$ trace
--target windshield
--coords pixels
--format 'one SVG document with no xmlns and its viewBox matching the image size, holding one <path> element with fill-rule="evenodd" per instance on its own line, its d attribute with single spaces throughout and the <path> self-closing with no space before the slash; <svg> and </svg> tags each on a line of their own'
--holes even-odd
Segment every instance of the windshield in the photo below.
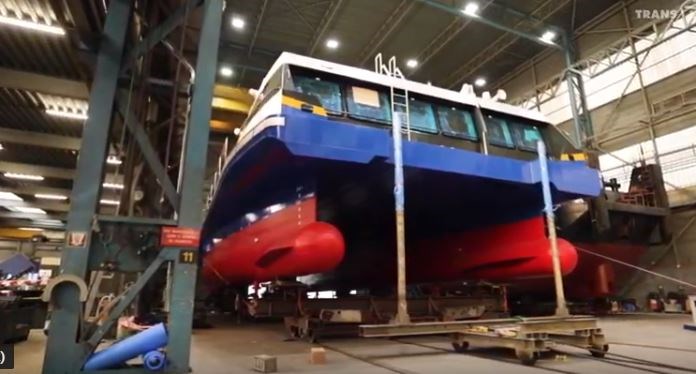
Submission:
<svg viewBox="0 0 696 374">
<path fill-rule="evenodd" d="M 295 91 L 316 97 L 321 105 L 329 112 L 338 113 L 343 113 L 343 104 L 340 84 L 323 80 L 317 76 L 313 78 L 299 75 L 294 75 L 293 80 Z"/>
<path fill-rule="evenodd" d="M 490 143 L 496 145 L 511 148 L 533 151 L 537 149 L 537 141 L 544 139 L 538 126 L 532 123 L 525 122 L 521 119 L 501 117 L 494 115 L 485 115 L 488 139 Z"/>
<path fill-rule="evenodd" d="M 471 113 L 467 110 L 463 110 L 455 107 L 437 106 L 438 119 L 443 132 L 448 135 L 461 136 L 469 139 L 476 140 L 478 139 L 475 122 Z"/>
<path fill-rule="evenodd" d="M 409 124 L 411 129 L 419 130 L 434 133 L 438 131 L 435 116 L 432 105 L 428 103 L 415 99 L 411 98 L 409 106 Z M 404 124 L 402 127 L 406 127 Z"/>
<path fill-rule="evenodd" d="M 351 117 L 388 123 L 391 123 L 391 109 L 388 96 L 386 93 L 368 88 L 356 86 L 348 86 L 346 94 L 346 99 L 348 112 Z"/>
</svg>

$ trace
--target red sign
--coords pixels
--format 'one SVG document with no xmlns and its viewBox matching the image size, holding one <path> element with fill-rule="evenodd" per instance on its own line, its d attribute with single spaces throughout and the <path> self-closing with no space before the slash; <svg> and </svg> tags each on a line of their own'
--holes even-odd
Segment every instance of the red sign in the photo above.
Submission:
<svg viewBox="0 0 696 374">
<path fill-rule="evenodd" d="M 200 238 L 200 230 L 191 228 L 181 227 L 162 227 L 161 238 L 161 245 L 167 247 L 198 247 Z"/>
</svg>

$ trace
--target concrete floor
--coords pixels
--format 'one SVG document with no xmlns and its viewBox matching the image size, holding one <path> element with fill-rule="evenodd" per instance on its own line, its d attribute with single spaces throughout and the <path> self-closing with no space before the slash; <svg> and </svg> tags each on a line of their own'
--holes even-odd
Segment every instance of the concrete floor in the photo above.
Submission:
<svg viewBox="0 0 696 374">
<path fill-rule="evenodd" d="M 194 331 L 191 362 L 195 373 L 217 374 L 252 373 L 252 357 L 261 353 L 277 356 L 280 373 L 332 373 L 336 374 L 397 373 L 504 373 L 508 372 L 523 373 L 555 372 L 562 373 L 675 373 L 696 372 L 696 332 L 684 330 L 681 326 L 690 319 L 683 315 L 646 315 L 603 318 L 600 324 L 612 346 L 609 352 L 628 356 L 624 357 L 613 356 L 611 360 L 591 360 L 586 351 L 565 347 L 561 350 L 581 355 L 560 357 L 553 353 L 545 354 L 535 367 L 522 366 L 515 361 L 511 351 L 487 348 L 473 348 L 470 354 L 451 354 L 449 342 L 443 337 L 427 337 L 403 339 L 399 342 L 387 340 L 339 339 L 323 342 L 333 350 L 327 351 L 327 365 L 309 365 L 308 358 L 310 344 L 303 342 L 286 342 L 281 325 L 268 323 L 249 325 L 221 324 L 215 329 Z M 16 369 L 2 372 L 29 374 L 40 373 L 45 338 L 40 331 L 33 331 L 28 341 L 16 345 Z M 627 357 L 687 368 L 687 371 L 661 366 L 641 366 Z M 650 348 L 618 343 L 656 346 L 661 348 Z"/>
</svg>

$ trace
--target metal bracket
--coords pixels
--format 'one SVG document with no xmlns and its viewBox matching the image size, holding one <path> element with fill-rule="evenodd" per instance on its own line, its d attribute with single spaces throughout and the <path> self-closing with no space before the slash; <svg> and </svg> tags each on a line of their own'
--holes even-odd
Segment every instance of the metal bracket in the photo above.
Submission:
<svg viewBox="0 0 696 374">
<path fill-rule="evenodd" d="M 53 289 L 62 283 L 71 283 L 77 287 L 78 287 L 80 291 L 79 295 L 79 299 L 82 303 L 87 300 L 88 291 L 88 287 L 83 279 L 75 275 L 71 274 L 62 274 L 54 278 L 50 279 L 48 283 L 41 296 L 42 301 L 46 302 L 50 302 L 52 298 Z"/>
</svg>

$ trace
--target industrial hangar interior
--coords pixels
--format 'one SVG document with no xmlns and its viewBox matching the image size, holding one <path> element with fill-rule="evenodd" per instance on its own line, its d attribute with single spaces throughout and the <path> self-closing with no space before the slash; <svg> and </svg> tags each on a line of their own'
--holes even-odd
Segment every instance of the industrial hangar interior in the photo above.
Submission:
<svg viewBox="0 0 696 374">
<path fill-rule="evenodd" d="M 392 373 L 596 373 L 679 373 L 696 372 L 696 1 L 684 0 L 5 0 L 0 1 L 0 372 L 21 373 Z"/>
</svg>

